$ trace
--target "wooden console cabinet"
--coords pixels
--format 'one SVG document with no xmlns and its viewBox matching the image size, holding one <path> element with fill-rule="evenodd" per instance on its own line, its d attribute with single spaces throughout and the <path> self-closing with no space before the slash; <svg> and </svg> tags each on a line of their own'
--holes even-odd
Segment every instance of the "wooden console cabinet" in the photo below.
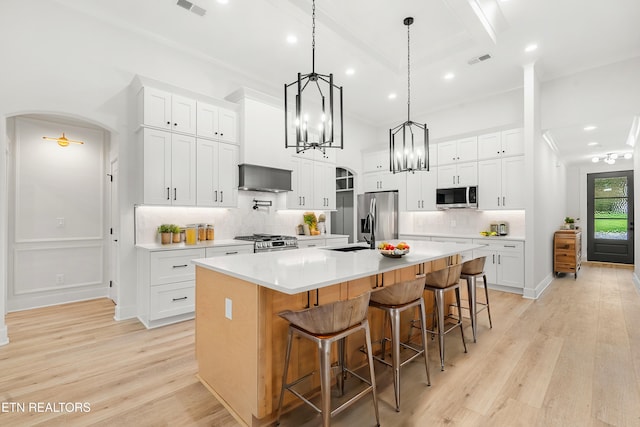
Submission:
<svg viewBox="0 0 640 427">
<path fill-rule="evenodd" d="M 561 230 L 554 233 L 554 276 L 561 272 L 569 273 L 573 273 L 576 279 L 579 270 L 581 266 L 581 254 L 582 250 L 581 243 L 581 230 Z"/>
</svg>

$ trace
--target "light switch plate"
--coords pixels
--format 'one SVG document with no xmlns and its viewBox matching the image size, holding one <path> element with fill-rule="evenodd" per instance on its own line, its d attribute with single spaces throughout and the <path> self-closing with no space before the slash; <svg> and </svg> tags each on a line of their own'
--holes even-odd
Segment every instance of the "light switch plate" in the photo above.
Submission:
<svg viewBox="0 0 640 427">
<path fill-rule="evenodd" d="M 225 298 L 225 317 L 230 320 L 232 320 L 232 300 L 228 298 Z"/>
</svg>

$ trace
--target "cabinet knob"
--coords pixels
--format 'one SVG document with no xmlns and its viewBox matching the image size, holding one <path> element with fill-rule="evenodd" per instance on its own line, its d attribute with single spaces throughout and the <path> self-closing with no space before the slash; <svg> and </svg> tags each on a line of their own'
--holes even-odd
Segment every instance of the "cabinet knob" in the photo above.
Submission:
<svg viewBox="0 0 640 427">
<path fill-rule="evenodd" d="M 177 126 L 177 123 L 174 123 L 174 126 Z"/>
<path fill-rule="evenodd" d="M 170 121 L 167 121 L 166 124 L 169 125 L 171 124 Z"/>
</svg>

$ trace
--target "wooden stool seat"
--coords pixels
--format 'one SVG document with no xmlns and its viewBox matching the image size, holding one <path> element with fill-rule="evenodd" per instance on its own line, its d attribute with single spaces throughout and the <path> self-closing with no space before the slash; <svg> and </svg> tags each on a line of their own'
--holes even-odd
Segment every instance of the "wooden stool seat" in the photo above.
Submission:
<svg viewBox="0 0 640 427">
<path fill-rule="evenodd" d="M 424 287 L 424 278 L 421 278 L 396 284 L 371 293 L 369 306 L 385 311 L 385 321 L 382 328 L 386 327 L 386 319 L 390 318 L 391 339 L 386 338 L 383 331 L 381 342 L 382 348 L 381 357 L 373 356 L 376 360 L 394 368 L 394 384 L 396 411 L 400 412 L 400 368 L 417 357 L 423 354 L 427 377 L 427 384 L 430 385 L 428 361 L 426 331 L 422 329 L 422 347 L 416 347 L 409 342 L 405 343 L 400 342 L 400 314 L 405 311 L 419 306 L 421 320 L 424 324 L 426 317 L 423 297 Z M 384 360 L 386 351 L 385 347 L 386 341 L 392 341 L 392 364 Z M 413 351 L 412 356 L 401 363 L 400 359 L 400 347 Z"/>
<path fill-rule="evenodd" d="M 369 393 L 372 392 L 376 421 L 376 425 L 380 426 L 377 400 L 377 396 L 371 344 L 370 332 L 367 316 L 370 293 L 368 292 L 353 299 L 340 301 L 324 305 L 317 306 L 298 311 L 284 311 L 278 314 L 290 322 L 288 330 L 288 336 L 281 391 L 276 421 L 279 425 L 285 390 L 290 392 L 321 414 L 323 427 L 328 427 L 332 416 L 340 412 Z M 317 407 L 306 397 L 297 391 L 293 387 L 311 374 L 306 375 L 287 383 L 288 371 L 294 334 L 314 342 L 318 348 L 320 379 L 321 409 Z M 369 385 L 364 389 L 331 411 L 331 347 L 334 342 L 338 342 L 338 366 L 340 370 L 337 379 L 337 384 L 343 395 L 344 379 L 347 372 Z M 370 378 L 368 380 L 345 366 L 344 356 L 345 338 L 360 331 L 364 331 Z"/>
</svg>

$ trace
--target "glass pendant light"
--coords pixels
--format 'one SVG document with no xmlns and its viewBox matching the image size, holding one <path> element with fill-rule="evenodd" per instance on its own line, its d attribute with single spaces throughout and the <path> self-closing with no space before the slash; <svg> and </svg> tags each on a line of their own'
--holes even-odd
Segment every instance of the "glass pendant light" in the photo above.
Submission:
<svg viewBox="0 0 640 427">
<path fill-rule="evenodd" d="M 403 22 L 407 27 L 408 52 L 407 87 L 407 121 L 389 130 L 390 164 L 390 171 L 394 173 L 401 172 L 413 172 L 422 170 L 429 171 L 429 132 L 426 124 L 422 124 L 411 121 L 410 115 L 410 26 L 414 20 L 412 17 L 406 17 Z"/>
<path fill-rule="evenodd" d="M 310 149 L 319 149 L 324 153 L 326 148 L 343 148 L 343 105 L 342 87 L 334 84 L 333 74 L 320 74 L 315 71 L 315 0 L 312 3 L 312 72 L 307 74 L 298 73 L 297 81 L 284 85 L 285 94 L 285 148 L 296 148 L 297 153 Z"/>
</svg>

